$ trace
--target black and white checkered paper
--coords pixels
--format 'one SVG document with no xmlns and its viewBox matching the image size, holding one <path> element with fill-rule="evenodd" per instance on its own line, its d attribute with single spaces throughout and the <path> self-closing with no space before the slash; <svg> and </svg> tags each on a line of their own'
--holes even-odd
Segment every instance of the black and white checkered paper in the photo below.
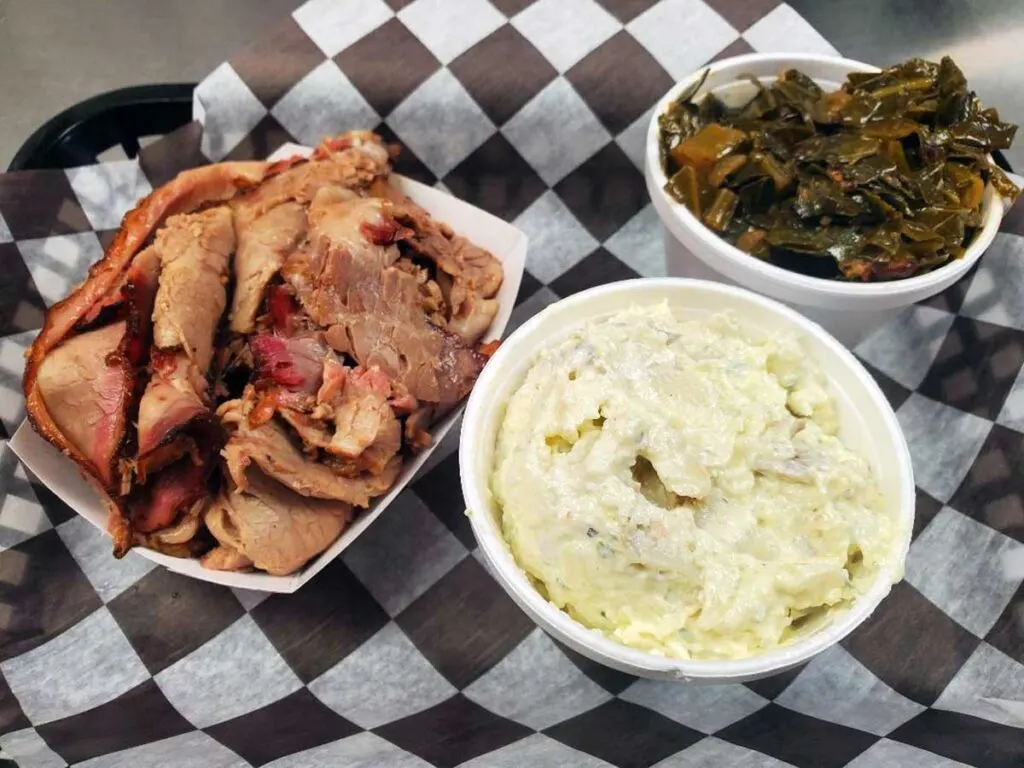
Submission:
<svg viewBox="0 0 1024 768">
<path fill-rule="evenodd" d="M 917 525 L 904 579 L 863 628 L 801 669 L 745 685 L 702 686 L 644 681 L 598 666 L 552 641 L 518 610 L 483 569 L 462 509 L 454 433 L 421 476 L 354 546 L 297 594 L 266 596 L 185 579 L 134 555 L 114 562 L 108 541 L 25 472 L 4 444 L 0 449 L 0 757 L 25 768 L 57 766 L 489 766 L 921 767 L 1021 768 L 1024 760 L 1024 216 L 1018 206 L 976 271 L 944 294 L 905 311 L 856 350 L 890 397 L 910 444 L 918 481 Z M 404 146 L 399 171 L 444 188 L 522 227 L 532 241 L 514 325 L 557 299 L 602 282 L 664 273 L 661 233 L 640 172 L 644 132 L 654 102 L 676 81 L 708 61 L 751 50 L 835 52 L 793 9 L 772 0 L 312 0 L 211 73 L 196 91 L 196 123 L 145 149 L 138 160 L 53 172 L 0 175 L 0 422 L 8 437 L 23 417 L 20 387 L 22 356 L 48 307 L 81 278 L 136 199 L 187 166 L 226 159 L 262 157 L 288 139 L 308 144 L 348 128 L 373 127 Z"/>
</svg>

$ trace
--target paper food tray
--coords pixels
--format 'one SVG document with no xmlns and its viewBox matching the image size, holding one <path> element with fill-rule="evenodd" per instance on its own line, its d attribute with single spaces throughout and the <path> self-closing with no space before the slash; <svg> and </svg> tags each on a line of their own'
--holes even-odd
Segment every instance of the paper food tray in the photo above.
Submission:
<svg viewBox="0 0 1024 768">
<path fill-rule="evenodd" d="M 437 219 L 448 224 L 459 234 L 492 252 L 503 266 L 504 280 L 498 295 L 499 311 L 483 341 L 501 338 L 508 321 L 522 280 L 527 249 L 527 238 L 524 233 L 503 220 L 439 190 L 398 175 L 391 177 L 405 193 Z M 198 560 L 172 557 L 138 546 L 132 551 L 175 572 L 205 581 L 235 587 L 271 592 L 291 593 L 301 587 L 357 539 L 389 505 L 427 460 L 461 413 L 461 406 L 431 428 L 432 446 L 406 462 L 396 484 L 367 509 L 360 512 L 353 522 L 329 548 L 298 572 L 289 576 L 273 576 L 262 572 L 250 573 L 221 572 L 203 568 Z M 26 466 L 59 498 L 95 526 L 105 531 L 107 515 L 103 502 L 81 477 L 75 464 L 37 434 L 26 421 L 21 424 L 9 445 Z M 277 160 L 299 154 L 308 155 L 311 149 L 294 144 L 285 144 L 268 159 Z"/>
</svg>

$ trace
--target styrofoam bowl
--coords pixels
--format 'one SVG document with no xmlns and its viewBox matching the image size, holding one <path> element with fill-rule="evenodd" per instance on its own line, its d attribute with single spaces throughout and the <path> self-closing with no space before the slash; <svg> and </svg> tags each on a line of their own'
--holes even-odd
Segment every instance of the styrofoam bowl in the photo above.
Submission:
<svg viewBox="0 0 1024 768">
<path fill-rule="evenodd" d="M 819 326 L 777 302 L 739 288 L 711 282 L 676 278 L 622 281 L 591 289 L 549 306 L 513 333 L 488 363 L 468 401 L 462 426 L 459 461 L 462 487 L 472 528 L 492 575 L 527 614 L 554 637 L 585 656 L 615 669 L 649 678 L 713 682 L 734 682 L 768 676 L 799 664 L 834 644 L 867 619 L 901 576 L 914 517 L 915 491 L 910 455 L 894 413 L 875 382 L 850 352 Z M 868 458 L 881 488 L 886 506 L 898 523 L 899 534 L 890 559 L 868 589 L 849 609 L 835 613 L 820 630 L 787 646 L 740 660 L 685 660 L 668 658 L 630 648 L 582 625 L 540 595 L 517 564 L 503 536 L 490 484 L 497 436 L 509 398 L 520 385 L 538 353 L 562 340 L 578 325 L 632 307 L 650 306 L 665 300 L 679 317 L 699 317 L 730 309 L 740 320 L 768 331 L 796 332 L 803 340 L 808 354 L 827 376 L 839 412 L 841 437 L 849 447 Z"/>
<path fill-rule="evenodd" d="M 928 273 L 899 280 L 869 283 L 839 281 L 803 275 L 754 258 L 732 245 L 702 224 L 688 209 L 664 192 L 667 176 L 660 162 L 658 118 L 673 101 L 702 76 L 703 68 L 675 86 L 658 102 L 649 125 L 645 153 L 645 174 L 648 190 L 666 233 L 667 266 L 669 275 L 706 277 L 739 285 L 780 300 L 812 317 L 850 346 L 901 308 L 941 292 L 963 277 L 974 265 L 996 236 L 1004 211 L 1002 199 L 989 184 L 982 202 L 982 224 L 962 257 Z M 710 64 L 710 71 L 696 97 L 712 91 L 721 98 L 741 102 L 755 93 L 752 84 L 738 79 L 741 75 L 753 75 L 764 81 L 773 81 L 782 70 L 796 68 L 827 89 L 837 89 L 851 72 L 875 72 L 878 67 L 853 60 L 818 54 L 746 54 Z"/>
</svg>

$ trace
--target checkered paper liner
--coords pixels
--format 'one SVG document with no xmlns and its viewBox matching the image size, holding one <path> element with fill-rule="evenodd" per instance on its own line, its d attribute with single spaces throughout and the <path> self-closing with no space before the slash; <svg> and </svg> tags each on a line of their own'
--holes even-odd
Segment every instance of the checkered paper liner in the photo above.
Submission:
<svg viewBox="0 0 1024 768">
<path fill-rule="evenodd" d="M 356 543 L 296 594 L 271 596 L 189 580 L 134 555 L 114 562 L 106 539 L 27 473 L 4 445 L 0 457 L 0 756 L 21 765 L 372 766 L 893 766 L 1024 766 L 1024 210 L 1018 205 L 976 270 L 949 291 L 904 311 L 856 349 L 893 404 L 911 447 L 918 484 L 917 523 L 905 578 L 861 629 L 802 668 L 747 685 L 701 686 L 644 681 L 598 666 L 560 646 L 530 623 L 483 569 L 462 509 L 454 430 L 411 485 Z M 262 157 L 288 139 L 307 144 L 344 128 L 373 126 L 405 147 L 398 171 L 445 189 L 515 224 L 531 238 L 526 271 L 509 330 L 556 299 L 605 281 L 664 273 L 661 235 L 639 170 L 643 135 L 652 104 L 676 81 L 707 61 L 750 50 L 835 51 L 787 5 L 769 0 L 312 0 L 211 73 L 196 92 L 196 123 L 144 150 L 138 161 L 0 177 L 0 420 L 9 435 L 24 415 L 18 391 L 23 352 L 41 323 L 42 312 L 81 278 L 134 200 L 182 168 L 211 160 Z"/>
</svg>

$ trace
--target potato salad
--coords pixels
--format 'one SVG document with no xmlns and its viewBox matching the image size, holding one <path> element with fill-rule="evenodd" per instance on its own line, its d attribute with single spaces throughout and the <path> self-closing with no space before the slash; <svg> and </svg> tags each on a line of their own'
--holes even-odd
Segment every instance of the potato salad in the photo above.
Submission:
<svg viewBox="0 0 1024 768">
<path fill-rule="evenodd" d="M 885 507 L 869 463 L 841 442 L 834 403 L 823 375 L 812 364 L 797 337 L 762 332 L 725 313 L 697 320 L 675 317 L 667 305 L 631 309 L 580 327 L 565 340 L 540 354 L 509 401 L 498 435 L 491 485 L 505 537 L 519 565 L 549 600 L 586 626 L 634 648 L 678 658 L 744 658 L 785 644 L 825 623 L 834 612 L 848 607 L 892 556 L 898 532 L 894 513 Z"/>
</svg>

